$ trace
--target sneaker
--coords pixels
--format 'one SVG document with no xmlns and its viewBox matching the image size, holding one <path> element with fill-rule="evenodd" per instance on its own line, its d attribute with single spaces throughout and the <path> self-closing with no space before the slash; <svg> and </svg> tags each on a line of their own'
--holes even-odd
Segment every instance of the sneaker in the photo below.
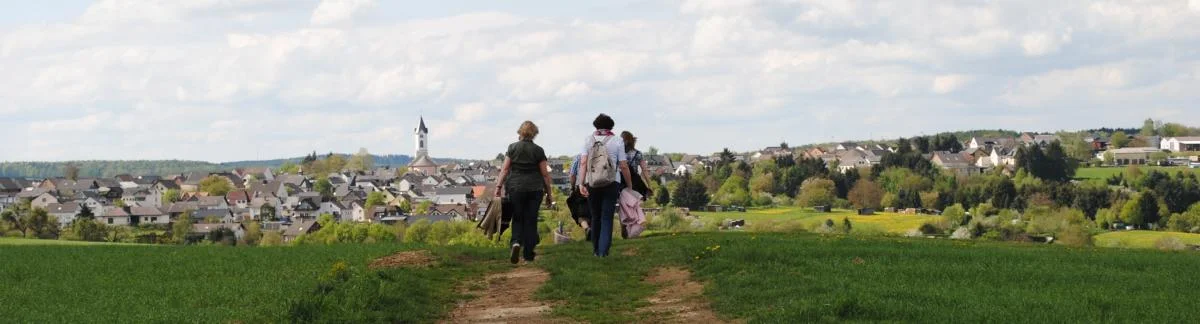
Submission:
<svg viewBox="0 0 1200 324">
<path fill-rule="evenodd" d="M 513 264 L 518 264 L 518 263 L 520 259 L 520 255 L 521 249 L 520 244 L 513 244 L 511 248 L 510 257 L 510 262 Z"/>
</svg>

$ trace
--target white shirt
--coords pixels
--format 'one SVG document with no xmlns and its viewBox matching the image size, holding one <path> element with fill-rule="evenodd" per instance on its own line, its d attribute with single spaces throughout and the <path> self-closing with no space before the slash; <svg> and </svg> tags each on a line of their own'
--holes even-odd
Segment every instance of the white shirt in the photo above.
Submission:
<svg viewBox="0 0 1200 324">
<path fill-rule="evenodd" d="M 621 137 L 614 134 L 608 141 L 606 146 L 609 156 L 613 163 L 613 166 L 619 168 L 619 162 L 627 162 L 627 156 L 625 150 L 624 152 L 625 144 Z M 597 136 L 594 131 L 592 134 L 588 135 L 585 139 L 581 155 L 587 156 L 595 141 L 606 141 L 605 136 Z M 623 176 L 619 175 L 618 174 L 616 183 L 623 183 Z"/>
</svg>

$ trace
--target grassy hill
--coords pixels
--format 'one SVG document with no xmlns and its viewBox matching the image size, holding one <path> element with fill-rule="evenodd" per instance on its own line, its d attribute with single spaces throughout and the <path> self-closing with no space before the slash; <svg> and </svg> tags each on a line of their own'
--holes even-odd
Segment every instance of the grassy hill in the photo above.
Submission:
<svg viewBox="0 0 1200 324">
<path fill-rule="evenodd" d="M 656 268 L 684 267 L 706 286 L 704 294 L 720 317 L 758 322 L 882 321 L 887 322 L 1196 322 L 1200 317 L 1187 301 L 1200 297 L 1200 282 L 1192 274 L 1200 264 L 1200 254 L 1001 243 L 784 233 L 727 233 L 663 234 L 641 239 L 617 241 L 612 258 L 594 258 L 587 243 L 545 246 L 537 266 L 547 270 L 551 277 L 537 292 L 535 297 L 555 305 L 552 315 L 575 321 L 622 323 L 637 320 L 648 297 L 659 287 L 641 280 Z M 286 322 L 295 320 L 345 322 L 434 322 L 465 297 L 457 292 L 470 279 L 512 267 L 502 262 L 506 251 L 493 248 L 432 248 L 436 261 L 422 268 L 369 269 L 371 260 L 403 250 L 431 249 L 424 246 L 379 244 L 258 248 L 147 246 L 5 246 L 0 254 L 0 293 L 0 313 L 13 322 Z"/>
</svg>

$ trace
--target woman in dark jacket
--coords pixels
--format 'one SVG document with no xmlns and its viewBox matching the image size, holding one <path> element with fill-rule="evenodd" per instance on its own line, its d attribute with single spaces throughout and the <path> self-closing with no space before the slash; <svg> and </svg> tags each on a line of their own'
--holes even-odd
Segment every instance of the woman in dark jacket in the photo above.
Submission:
<svg viewBox="0 0 1200 324">
<path fill-rule="evenodd" d="M 538 128 L 533 122 L 525 121 L 518 130 L 519 140 L 508 147 L 505 160 L 497 181 L 496 194 L 498 198 L 503 190 L 512 203 L 514 211 L 511 229 L 512 229 L 510 260 L 515 265 L 522 256 L 527 263 L 533 262 L 536 256 L 535 250 L 540 238 L 537 225 L 540 203 L 543 199 L 548 207 L 553 200 L 548 164 L 543 148 L 533 143 L 533 139 L 538 135 Z"/>
</svg>

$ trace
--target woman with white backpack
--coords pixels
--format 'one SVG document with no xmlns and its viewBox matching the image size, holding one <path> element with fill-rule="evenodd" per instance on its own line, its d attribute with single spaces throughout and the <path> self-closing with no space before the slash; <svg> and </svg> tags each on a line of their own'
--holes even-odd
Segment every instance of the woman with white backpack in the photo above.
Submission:
<svg viewBox="0 0 1200 324">
<path fill-rule="evenodd" d="M 585 181 L 579 185 L 579 192 L 589 200 L 590 213 L 592 229 L 589 236 L 592 242 L 594 256 L 607 257 L 612 244 L 613 220 L 622 185 L 632 183 L 631 175 L 625 151 L 624 141 L 611 131 L 616 123 L 609 115 L 601 114 L 592 122 L 595 130 L 586 137 L 580 162 L 585 163 L 581 169 L 581 177 Z"/>
</svg>

